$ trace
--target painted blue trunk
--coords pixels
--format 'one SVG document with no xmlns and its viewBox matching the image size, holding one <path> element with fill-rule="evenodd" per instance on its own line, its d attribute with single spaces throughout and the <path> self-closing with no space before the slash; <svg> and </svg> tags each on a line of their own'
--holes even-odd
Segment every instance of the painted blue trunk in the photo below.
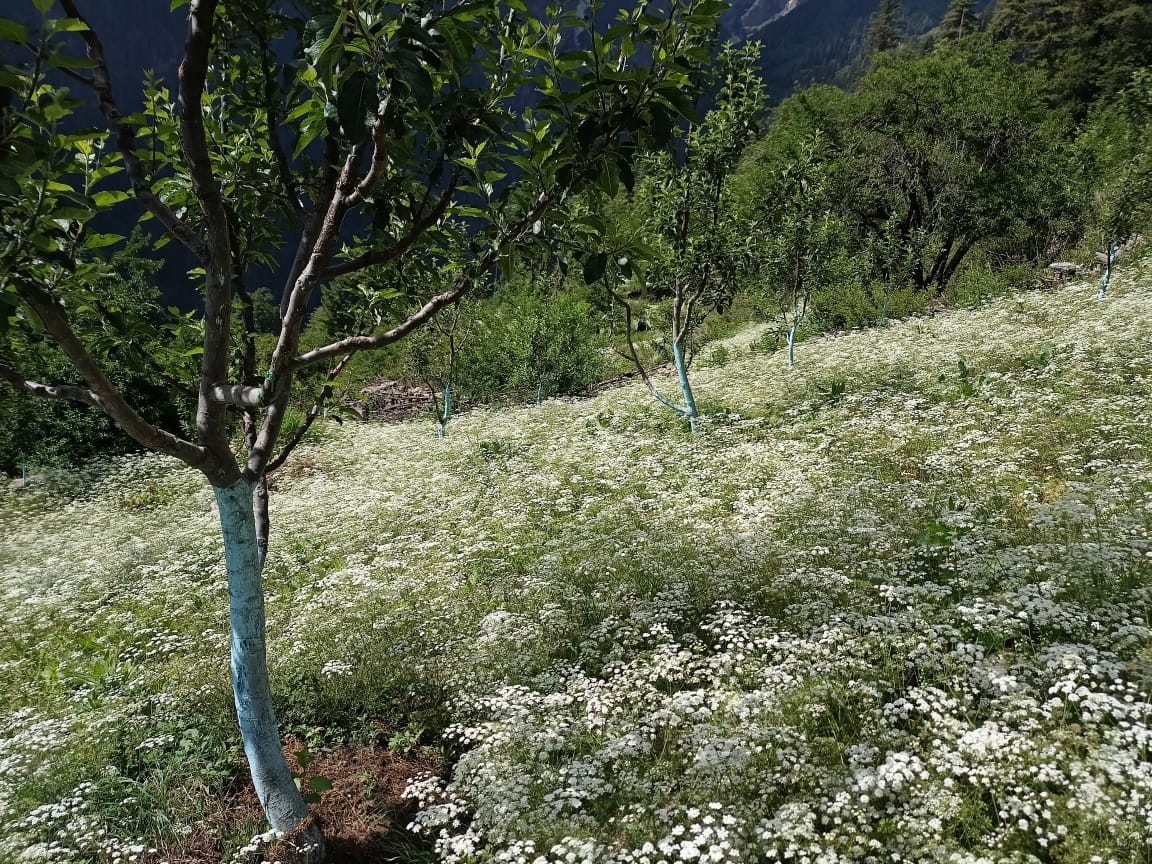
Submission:
<svg viewBox="0 0 1152 864">
<path fill-rule="evenodd" d="M 788 333 L 787 345 L 788 349 L 788 364 L 790 368 L 794 366 L 794 354 L 795 336 L 797 329 L 799 319 L 795 317 Z"/>
<path fill-rule="evenodd" d="M 683 412 L 688 418 L 692 431 L 696 432 L 696 420 L 699 416 L 692 389 L 688 378 L 682 344 L 674 340 L 673 345 L 673 357 L 685 403 Z"/>
<path fill-rule="evenodd" d="M 244 746 L 256 792 L 271 826 L 287 835 L 297 832 L 309 817 L 308 809 L 298 789 L 284 756 L 272 703 L 267 667 L 265 611 L 261 567 L 261 552 L 257 541 L 253 505 L 253 485 L 242 480 L 227 488 L 213 487 L 218 505 L 225 551 L 230 603 L 231 665 L 235 703 Z M 318 844 L 318 848 L 305 860 L 323 860 L 323 839 L 316 825 L 308 825 L 294 837 L 299 845 Z"/>
<path fill-rule="evenodd" d="M 452 415 L 452 406 L 451 385 L 446 385 L 443 392 L 443 411 L 439 426 L 439 438 L 445 437 L 446 426 Z"/>
<path fill-rule="evenodd" d="M 1110 242 L 1107 249 L 1106 267 L 1101 284 L 1098 297 L 1102 299 L 1106 296 L 1110 281 L 1113 261 L 1115 253 L 1116 245 Z"/>
</svg>

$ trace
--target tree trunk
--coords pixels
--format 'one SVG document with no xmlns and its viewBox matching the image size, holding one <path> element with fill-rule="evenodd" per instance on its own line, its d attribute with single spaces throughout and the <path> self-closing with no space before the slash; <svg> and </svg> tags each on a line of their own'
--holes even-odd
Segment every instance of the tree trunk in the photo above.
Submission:
<svg viewBox="0 0 1152 864">
<path fill-rule="evenodd" d="M 443 408 L 439 423 L 439 427 L 438 438 L 445 438 L 446 427 L 452 415 L 452 406 L 451 385 L 449 384 L 444 386 L 443 395 Z"/>
<path fill-rule="evenodd" d="M 699 416 L 692 389 L 688 377 L 682 343 L 678 341 L 673 341 L 673 353 L 675 365 L 685 403 L 684 413 L 689 420 L 692 431 L 696 432 L 696 420 Z"/>
<path fill-rule="evenodd" d="M 1116 246 L 1113 242 L 1109 241 L 1106 253 L 1106 268 L 1102 280 L 1098 296 L 1099 299 L 1104 299 L 1108 290 L 1111 276 Z"/>
<path fill-rule="evenodd" d="M 299 861 L 317 864 L 325 858 L 324 841 L 319 827 L 312 819 L 285 759 L 272 703 L 268 676 L 265 634 L 265 614 L 261 567 L 262 554 L 257 539 L 253 500 L 253 484 L 242 480 L 229 487 L 213 487 L 219 509 L 226 561 L 230 601 L 231 665 L 234 696 L 244 747 L 256 792 L 271 826 L 283 834 L 299 851 Z"/>
<path fill-rule="evenodd" d="M 884 326 L 886 322 L 887 311 L 889 304 L 891 289 L 891 280 L 885 277 L 884 284 L 884 289 L 883 302 L 879 322 L 879 326 Z"/>
</svg>

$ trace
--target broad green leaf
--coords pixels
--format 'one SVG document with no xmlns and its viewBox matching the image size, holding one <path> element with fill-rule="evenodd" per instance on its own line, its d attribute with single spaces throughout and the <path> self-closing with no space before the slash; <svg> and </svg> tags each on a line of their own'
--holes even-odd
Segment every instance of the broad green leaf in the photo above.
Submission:
<svg viewBox="0 0 1152 864">
<path fill-rule="evenodd" d="M 18 22 L 8 18 L 0 17 L 0 40 L 22 43 L 27 41 L 28 36 L 28 32 L 26 27 Z"/>
<path fill-rule="evenodd" d="M 105 208 L 129 199 L 131 196 L 126 192 L 115 190 L 107 190 L 94 193 L 91 197 L 97 208 Z"/>
<path fill-rule="evenodd" d="M 590 254 L 586 259 L 583 266 L 583 277 L 585 284 L 592 284 L 600 280 L 603 276 L 606 270 L 608 258 L 607 253 L 601 252 Z"/>
<path fill-rule="evenodd" d="M 93 249 L 102 248 L 113 245 L 124 240 L 123 236 L 116 234 L 105 234 L 92 232 L 85 235 L 84 240 L 84 246 L 88 249 Z"/>
<path fill-rule="evenodd" d="M 369 130 L 366 120 L 376 103 L 376 90 L 373 82 L 363 71 L 357 70 L 342 81 L 337 96 L 336 111 L 341 130 L 353 144 L 359 144 L 367 140 Z"/>
<path fill-rule="evenodd" d="M 310 764 L 314 761 L 314 757 L 306 747 L 305 747 L 296 753 L 296 761 L 302 771 L 306 770 Z"/>
<path fill-rule="evenodd" d="M 53 32 L 57 33 L 72 32 L 84 32 L 90 29 L 86 23 L 76 18 L 63 18 L 53 20 L 49 22 L 49 29 Z"/>
</svg>

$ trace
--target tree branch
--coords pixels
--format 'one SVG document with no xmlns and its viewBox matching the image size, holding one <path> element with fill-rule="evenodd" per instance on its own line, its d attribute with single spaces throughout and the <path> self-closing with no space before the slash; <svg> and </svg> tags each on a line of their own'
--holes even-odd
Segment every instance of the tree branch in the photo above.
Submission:
<svg viewBox="0 0 1152 864">
<path fill-rule="evenodd" d="M 649 392 L 660 403 L 682 414 L 688 414 L 687 409 L 676 404 L 662 396 L 653 383 L 639 356 L 632 337 L 632 311 L 628 300 L 609 288 L 609 293 L 613 299 L 621 305 L 624 311 L 626 340 L 629 351 L 629 357 Z"/>
<path fill-rule="evenodd" d="M 47 385 L 27 379 L 23 373 L 4 363 L 0 363 L 0 379 L 7 381 L 17 389 L 31 395 L 46 399 L 71 401 L 107 412 L 99 396 L 87 388 L 70 385 Z"/>
<path fill-rule="evenodd" d="M 294 358 L 290 366 L 293 371 L 338 355 L 382 348 L 399 340 L 428 323 L 442 308 L 462 298 L 475 286 L 478 277 L 472 274 L 487 272 L 498 263 L 508 247 L 522 238 L 548 207 L 552 199 L 552 193 L 541 192 L 534 206 L 522 217 L 513 230 L 509 231 L 481 257 L 470 274 L 462 275 L 451 289 L 429 299 L 418 311 L 389 331 L 371 336 L 355 335 L 305 353 Z"/>
<path fill-rule="evenodd" d="M 369 251 L 353 259 L 328 267 L 322 277 L 322 282 L 373 266 L 383 265 L 399 258 L 418 240 L 423 233 L 442 219 L 453 197 L 458 179 L 457 172 L 454 171 L 448 185 L 432 210 L 415 221 L 410 231 L 393 245 L 386 249 Z"/>
<path fill-rule="evenodd" d="M 335 194 L 340 175 L 336 165 L 339 155 L 338 142 L 330 136 L 325 139 L 324 163 L 322 174 L 318 186 L 316 199 L 310 216 L 303 228 L 291 268 L 284 284 L 282 291 L 280 310 L 282 321 L 287 318 L 289 304 L 296 284 L 308 261 L 315 242 Z"/>
<path fill-rule="evenodd" d="M 136 151 L 136 142 L 134 128 L 125 121 L 113 97 L 110 77 L 102 44 L 94 30 L 90 27 L 81 33 L 86 45 L 88 57 L 95 63 L 90 84 L 96 92 L 100 110 L 117 136 L 117 144 L 124 161 L 125 169 L 136 197 L 160 222 L 169 234 L 189 249 L 199 260 L 204 261 L 208 254 L 206 242 L 193 227 L 178 216 L 153 192 Z M 59 0 L 66 14 L 87 24 L 74 0 Z"/>
<path fill-rule="evenodd" d="M 254 26 L 261 52 L 261 67 L 265 85 L 264 94 L 265 119 L 270 148 L 273 154 L 281 181 L 291 209 L 296 218 L 302 220 L 304 216 L 304 206 L 286 153 L 279 135 L 279 126 L 275 102 L 276 86 L 273 80 L 272 61 L 274 57 L 268 43 L 268 34 L 260 27 Z"/>
<path fill-rule="evenodd" d="M 273 473 L 281 467 L 289 456 L 303 439 L 319 415 L 330 392 L 330 387 L 352 358 L 354 354 L 348 354 L 328 373 L 325 386 L 320 395 L 315 401 L 305 420 L 282 449 L 279 455 L 271 461 L 266 470 L 265 475 Z"/>
<path fill-rule="evenodd" d="M 205 449 L 150 424 L 132 408 L 76 335 L 53 298 L 45 291 L 23 280 L 18 280 L 14 283 L 18 293 L 40 320 L 45 330 L 69 360 L 99 401 L 92 403 L 108 414 L 127 433 L 141 445 L 179 459 L 192 467 L 201 468 L 206 462 L 207 453 Z"/>
<path fill-rule="evenodd" d="M 311 294 L 326 269 L 338 245 L 340 228 L 348 209 L 347 200 L 356 183 L 362 149 L 354 146 L 347 156 L 325 211 L 316 210 L 311 228 L 319 221 L 317 233 L 311 237 L 306 230 L 293 269 L 303 264 L 282 305 L 282 328 L 264 382 L 264 399 L 268 409 L 255 443 L 249 450 L 243 476 L 254 482 L 263 477 L 285 417 L 294 374 L 293 359 L 299 344 L 300 334 Z"/>
<path fill-rule="evenodd" d="M 379 180 L 383 174 L 387 164 L 387 133 L 386 124 L 388 111 L 391 103 L 386 107 L 378 115 L 373 125 L 372 132 L 373 156 L 368 170 L 352 192 L 348 195 L 346 200 L 349 208 L 359 206 Z"/>
<path fill-rule="evenodd" d="M 226 208 L 214 174 L 204 121 L 203 98 L 208 71 L 208 60 L 214 35 L 214 17 L 219 0 L 191 0 L 184 58 L 179 69 L 179 95 L 181 138 L 193 190 L 202 210 L 207 231 L 208 254 L 205 263 L 204 351 L 201 359 L 200 392 L 196 415 L 196 425 L 200 442 L 211 451 L 221 465 L 233 461 L 226 426 L 226 405 L 211 399 L 210 392 L 214 385 L 227 377 L 231 323 L 233 266 L 230 225 Z"/>
<path fill-rule="evenodd" d="M 264 406 L 264 388 L 237 384 L 228 383 L 213 385 L 207 388 L 206 392 L 211 402 L 220 405 L 232 405 L 247 408 L 259 408 Z"/>
</svg>

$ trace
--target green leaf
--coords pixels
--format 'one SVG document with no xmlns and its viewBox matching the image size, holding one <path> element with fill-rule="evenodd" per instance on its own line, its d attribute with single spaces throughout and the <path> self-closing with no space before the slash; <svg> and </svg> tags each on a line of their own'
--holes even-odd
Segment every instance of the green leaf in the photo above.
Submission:
<svg viewBox="0 0 1152 864">
<path fill-rule="evenodd" d="M 693 102 L 681 89 L 674 87 L 664 87 L 658 90 L 659 95 L 675 108 L 683 117 L 694 123 L 698 123 L 699 119 Z"/>
<path fill-rule="evenodd" d="M 314 761 L 314 757 L 306 747 L 296 753 L 296 760 L 302 771 L 306 770 L 309 765 Z"/>
<path fill-rule="evenodd" d="M 94 193 L 92 199 L 96 207 L 101 208 L 105 208 L 129 199 L 131 197 L 128 192 L 107 190 Z"/>
<path fill-rule="evenodd" d="M 366 119 L 376 100 L 375 88 L 370 81 L 368 76 L 361 70 L 356 70 L 341 83 L 337 98 L 336 111 L 341 130 L 354 146 L 367 140 L 369 132 Z"/>
<path fill-rule="evenodd" d="M 585 260 L 583 267 L 583 277 L 585 284 L 591 284 L 596 282 L 602 278 L 606 270 L 608 257 L 604 252 L 590 254 Z"/>
<path fill-rule="evenodd" d="M 84 240 L 84 246 L 88 249 L 93 249 L 102 248 L 113 245 L 124 240 L 123 236 L 116 234 L 105 234 L 92 232 L 85 235 Z"/>
<path fill-rule="evenodd" d="M 7 18 L 0 17 L 0 40 L 25 43 L 28 37 L 28 32 L 26 27 L 18 22 Z"/>
<path fill-rule="evenodd" d="M 54 0 L 33 0 L 33 4 L 40 13 L 47 14 L 51 7 Z"/>
<path fill-rule="evenodd" d="M 549 52 L 542 47 L 535 45 L 522 49 L 521 53 L 526 56 L 546 62 L 551 60 L 551 56 Z"/>
<path fill-rule="evenodd" d="M 49 22 L 51 30 L 56 33 L 73 32 L 84 32 L 90 30 L 89 26 L 80 19 L 72 18 L 61 18 Z"/>
<path fill-rule="evenodd" d="M 310 120 L 301 126 L 300 133 L 293 151 L 293 159 L 298 158 L 303 152 L 318 136 L 324 127 L 323 118 L 321 117 L 310 118 Z"/>
<path fill-rule="evenodd" d="M 170 6 L 170 11 L 173 11 L 186 5 L 191 1 L 189 0 L 172 0 Z"/>
<path fill-rule="evenodd" d="M 316 792 L 322 792 L 331 790 L 333 787 L 333 783 L 329 778 L 321 776 L 316 776 L 309 781 L 309 785 L 310 789 Z"/>
</svg>

